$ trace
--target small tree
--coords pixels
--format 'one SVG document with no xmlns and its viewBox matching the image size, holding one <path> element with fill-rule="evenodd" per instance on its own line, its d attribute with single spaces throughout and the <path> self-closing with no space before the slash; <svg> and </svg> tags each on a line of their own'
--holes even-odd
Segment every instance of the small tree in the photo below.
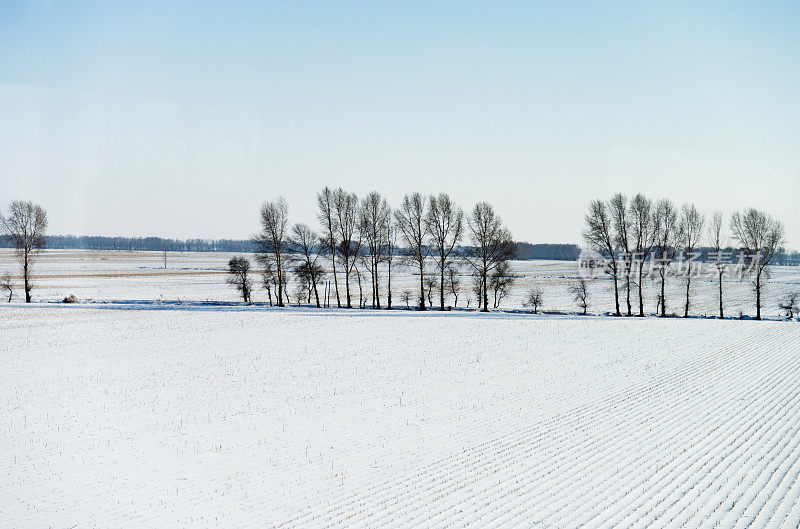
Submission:
<svg viewBox="0 0 800 529">
<path fill-rule="evenodd" d="M 428 302 L 428 306 L 433 306 L 433 295 L 436 290 L 438 285 L 435 277 L 429 275 L 425 278 L 424 283 L 425 287 L 425 291 Z"/>
<path fill-rule="evenodd" d="M 30 201 L 13 201 L 10 205 L 10 212 L 8 217 L 0 217 L 0 224 L 11 244 L 16 250 L 17 255 L 22 264 L 24 288 L 26 304 L 31 302 L 31 268 L 36 255 L 46 244 L 45 234 L 47 226 L 47 216 L 45 210 L 40 206 Z"/>
<path fill-rule="evenodd" d="M 447 283 L 446 287 L 448 291 L 452 294 L 454 298 L 454 302 L 453 306 L 457 307 L 458 300 L 458 296 L 460 289 L 461 285 L 461 281 L 459 273 L 457 268 L 453 263 L 447 268 Z"/>
<path fill-rule="evenodd" d="M 783 243 L 784 229 L 782 224 L 765 213 L 755 209 L 751 208 L 741 212 L 734 213 L 731 219 L 731 229 L 733 236 L 739 243 L 742 249 L 753 261 L 755 277 L 754 284 L 756 296 L 756 302 L 757 312 L 756 319 L 761 319 L 761 313 L 762 283 L 764 272 L 768 273 L 768 269 L 776 253 Z"/>
<path fill-rule="evenodd" d="M 535 287 L 529 292 L 525 305 L 533 308 L 533 312 L 536 314 L 543 303 L 543 291 L 539 287 Z"/>
<path fill-rule="evenodd" d="M 578 305 L 582 310 L 582 314 L 586 316 L 588 309 L 588 289 L 586 281 L 581 278 L 569 286 L 569 292 Z"/>
<path fill-rule="evenodd" d="M 232 285 L 241 293 L 244 302 L 249 304 L 251 300 L 251 295 L 252 285 L 249 277 L 250 263 L 248 259 L 244 257 L 232 257 L 228 263 L 228 283 Z"/>
<path fill-rule="evenodd" d="M 509 292 L 514 281 L 508 261 L 502 261 L 490 275 L 489 287 L 493 293 L 493 308 L 498 308 L 502 300 Z"/>
<path fill-rule="evenodd" d="M 794 291 L 786 294 L 782 301 L 778 304 L 780 308 L 785 311 L 787 318 L 793 319 L 796 314 L 800 313 L 800 292 Z"/>
<path fill-rule="evenodd" d="M 8 291 L 8 302 L 10 303 L 12 298 L 13 292 L 13 287 L 11 278 L 9 274 L 4 274 L 0 280 L 0 289 L 5 290 L 3 291 Z"/>
<path fill-rule="evenodd" d="M 411 299 L 411 292 L 408 290 L 404 290 L 402 293 L 402 299 L 405 303 L 406 304 L 406 308 L 408 309 L 410 308 L 409 304 Z"/>
</svg>

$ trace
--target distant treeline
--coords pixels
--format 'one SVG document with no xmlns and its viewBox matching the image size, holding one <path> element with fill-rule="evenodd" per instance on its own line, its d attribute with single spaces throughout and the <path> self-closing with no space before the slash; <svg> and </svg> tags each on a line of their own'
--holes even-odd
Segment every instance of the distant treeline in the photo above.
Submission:
<svg viewBox="0 0 800 529">
<path fill-rule="evenodd" d="M 533 244 L 525 242 L 517 242 L 516 247 L 517 251 L 516 258 L 523 260 L 532 260 L 536 259 L 545 260 L 576 260 L 579 256 L 581 249 L 578 245 L 572 244 Z"/>
<path fill-rule="evenodd" d="M 113 250 L 164 251 L 185 251 L 208 252 L 216 251 L 223 252 L 244 252 L 251 253 L 256 250 L 254 243 L 248 240 L 220 239 L 189 239 L 185 240 L 154 237 L 116 237 L 94 236 L 54 235 L 47 235 L 46 240 L 46 249 Z M 8 247 L 8 241 L 3 241 L 3 246 Z"/>
<path fill-rule="evenodd" d="M 96 236 L 53 235 L 46 237 L 46 248 L 53 249 L 107 250 L 170 251 L 254 253 L 258 250 L 252 240 L 225 239 L 171 239 L 156 237 L 118 237 Z M 573 244 L 533 244 L 526 242 L 516 242 L 516 260 L 559 260 L 572 261 L 577 260 L 581 250 L 580 246 Z M 800 265 L 800 252 L 795 251 L 790 253 L 782 250 L 776 253 L 776 264 L 785 265 Z M 699 261 L 707 261 L 711 248 L 702 247 L 697 249 Z M 10 241 L 0 237 L 0 247 L 10 247 Z M 729 248 L 732 253 L 736 253 L 737 249 Z M 406 253 L 402 248 L 398 254 Z"/>
</svg>

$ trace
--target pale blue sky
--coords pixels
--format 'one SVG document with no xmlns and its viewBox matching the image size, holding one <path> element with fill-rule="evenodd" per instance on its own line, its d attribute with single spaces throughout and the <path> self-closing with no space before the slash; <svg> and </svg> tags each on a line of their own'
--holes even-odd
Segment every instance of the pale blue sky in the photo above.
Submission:
<svg viewBox="0 0 800 529">
<path fill-rule="evenodd" d="M 790 247 L 800 245 L 800 2 L 629 2 L 456 2 L 270 3 L 130 2 L 0 2 L 0 204 L 15 198 L 35 199 L 49 210 L 52 233 L 197 237 L 247 237 L 256 231 L 258 204 L 282 194 L 289 201 L 292 220 L 315 224 L 313 196 L 322 185 L 343 186 L 360 194 L 376 188 L 397 204 L 405 191 L 448 192 L 467 209 L 479 198 L 492 202 L 518 239 L 536 242 L 579 242 L 587 201 L 619 191 L 694 201 L 707 214 L 750 206 L 762 208 L 785 221 Z"/>
</svg>

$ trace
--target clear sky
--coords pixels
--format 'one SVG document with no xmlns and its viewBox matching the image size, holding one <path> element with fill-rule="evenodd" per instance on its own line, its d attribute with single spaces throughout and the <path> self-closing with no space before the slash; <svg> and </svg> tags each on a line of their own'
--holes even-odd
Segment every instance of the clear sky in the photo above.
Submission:
<svg viewBox="0 0 800 529">
<path fill-rule="evenodd" d="M 789 247 L 800 248 L 800 2 L 390 2 L 150 2 L 0 2 L 0 205 L 17 198 L 35 199 L 49 211 L 51 233 L 245 238 L 256 232 L 259 203 L 282 195 L 288 200 L 292 220 L 315 224 L 314 195 L 323 185 L 342 186 L 361 194 L 376 188 L 397 205 L 404 192 L 448 192 L 468 210 L 477 199 L 492 202 L 519 241 L 579 243 L 587 201 L 621 191 L 695 202 L 706 214 L 755 206 L 784 220 Z"/>
</svg>

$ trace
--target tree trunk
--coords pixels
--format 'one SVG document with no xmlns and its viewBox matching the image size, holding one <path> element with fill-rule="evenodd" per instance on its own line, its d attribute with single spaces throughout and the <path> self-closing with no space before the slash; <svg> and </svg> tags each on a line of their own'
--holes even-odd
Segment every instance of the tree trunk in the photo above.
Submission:
<svg viewBox="0 0 800 529">
<path fill-rule="evenodd" d="M 487 281 L 487 276 L 488 274 L 485 267 L 482 274 L 482 279 L 483 301 L 483 311 L 488 313 L 488 304 Z"/>
<path fill-rule="evenodd" d="M 761 275 L 760 268 L 757 272 L 756 281 L 756 294 L 757 310 L 756 319 L 759 320 L 761 319 L 761 280 L 760 282 Z"/>
<path fill-rule="evenodd" d="M 666 317 L 665 289 L 666 269 L 662 269 L 661 274 L 661 295 L 660 299 L 661 317 Z"/>
<path fill-rule="evenodd" d="M 317 287 L 316 280 L 317 279 L 312 276 L 312 283 L 316 304 L 317 308 L 320 308 L 320 302 Z"/>
<path fill-rule="evenodd" d="M 424 278 L 423 274 L 424 268 L 424 263 L 421 258 L 419 262 L 420 276 L 420 310 L 426 310 L 425 301 Z"/>
<path fill-rule="evenodd" d="M 612 270 L 614 283 L 615 299 L 616 315 L 619 316 L 621 315 L 620 308 L 619 296 L 618 285 L 618 274 L 616 266 Z"/>
<path fill-rule="evenodd" d="M 332 259 L 332 268 L 334 280 L 335 290 L 337 302 L 337 307 L 341 309 L 341 304 L 339 291 L 338 284 L 338 278 L 335 265 L 336 257 L 335 248 L 332 244 L 331 248 L 332 252 L 331 261 Z"/>
<path fill-rule="evenodd" d="M 346 308 L 352 308 L 351 301 L 351 294 L 350 290 L 349 285 L 350 270 L 347 264 L 347 260 L 345 260 L 345 271 L 346 293 Z"/>
<path fill-rule="evenodd" d="M 24 287 L 26 303 L 31 303 L 31 295 L 30 293 L 31 289 L 29 281 L 29 270 L 28 253 L 26 250 L 24 253 L 23 269 L 24 281 Z"/>
<path fill-rule="evenodd" d="M 625 271 L 626 275 L 626 286 L 627 316 L 631 316 L 632 314 L 631 298 L 630 293 L 630 283 L 631 285 L 630 277 L 631 267 L 630 263 L 626 263 L 626 267 Z"/>
<path fill-rule="evenodd" d="M 639 267 L 638 282 L 638 287 L 639 309 L 639 316 L 642 317 L 644 316 L 642 283 L 644 263 L 642 262 Z"/>
<path fill-rule="evenodd" d="M 391 260 L 388 265 L 388 281 L 387 304 L 387 309 L 391 310 L 392 306 L 392 302 L 391 279 Z"/>
<path fill-rule="evenodd" d="M 688 273 L 689 274 L 687 278 L 686 287 L 686 295 L 685 310 L 684 317 L 687 318 L 689 314 L 690 298 L 690 294 L 691 272 L 691 268 L 689 268 Z"/>
<path fill-rule="evenodd" d="M 441 272 L 440 279 L 440 295 L 441 311 L 445 310 L 445 293 L 444 295 L 445 287 L 445 268 L 443 264 L 440 271 Z M 442 262 L 444 263 L 444 259 Z"/>
<path fill-rule="evenodd" d="M 720 319 L 724 319 L 723 304 L 722 278 L 722 273 L 720 270 L 719 275 L 719 303 Z"/>
</svg>

